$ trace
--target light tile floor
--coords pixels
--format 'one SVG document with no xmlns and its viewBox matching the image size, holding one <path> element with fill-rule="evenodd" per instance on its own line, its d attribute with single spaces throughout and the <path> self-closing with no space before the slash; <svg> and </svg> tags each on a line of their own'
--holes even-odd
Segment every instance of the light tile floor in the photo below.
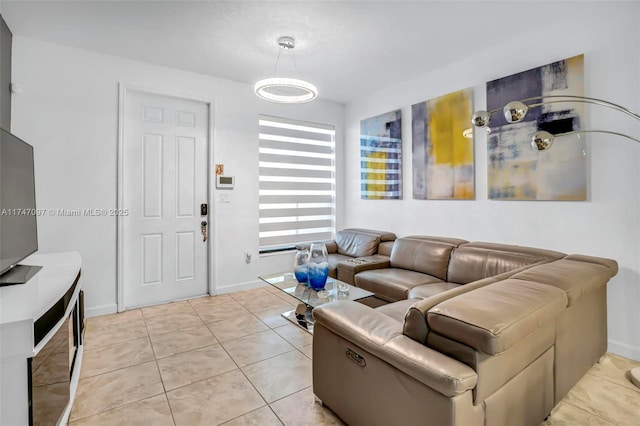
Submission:
<svg viewBox="0 0 640 426">
<path fill-rule="evenodd" d="M 85 335 L 85 349 L 80 382 L 70 418 L 70 425 L 265 425 L 339 425 L 343 424 L 331 411 L 315 403 L 312 390 L 311 335 L 281 318 L 280 313 L 295 307 L 296 301 L 275 288 L 266 288 L 167 304 L 88 319 Z M 625 375 L 628 369 L 640 363 L 608 353 L 604 360 L 593 368 L 555 409 L 543 426 L 574 425 L 640 425 L 640 391 L 631 384 Z"/>
</svg>

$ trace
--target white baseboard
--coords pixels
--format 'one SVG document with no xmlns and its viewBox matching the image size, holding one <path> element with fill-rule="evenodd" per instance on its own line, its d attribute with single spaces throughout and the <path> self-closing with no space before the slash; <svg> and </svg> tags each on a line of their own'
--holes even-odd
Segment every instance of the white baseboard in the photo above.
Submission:
<svg viewBox="0 0 640 426">
<path fill-rule="evenodd" d="M 255 289 L 265 287 L 268 285 L 260 280 L 252 280 L 254 281 L 243 282 L 221 287 L 217 287 L 215 294 L 217 295 L 235 292 L 240 291 Z"/>
<path fill-rule="evenodd" d="M 114 304 L 110 304 L 93 307 L 85 307 L 85 317 L 89 318 L 92 317 L 98 316 L 115 313 L 117 312 L 117 303 L 112 303 Z"/>
<path fill-rule="evenodd" d="M 635 347 L 618 341 L 608 340 L 608 352 L 638 361 L 640 361 L 640 347 Z"/>
</svg>

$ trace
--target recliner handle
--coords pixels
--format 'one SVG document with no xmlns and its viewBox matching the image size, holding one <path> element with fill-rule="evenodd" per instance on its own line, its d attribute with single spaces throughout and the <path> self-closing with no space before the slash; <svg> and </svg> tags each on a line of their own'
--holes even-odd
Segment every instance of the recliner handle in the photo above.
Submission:
<svg viewBox="0 0 640 426">
<path fill-rule="evenodd" d="M 361 367 L 365 367 L 366 365 L 366 359 L 348 347 L 345 352 L 348 357 L 354 362 L 361 366 Z"/>
</svg>

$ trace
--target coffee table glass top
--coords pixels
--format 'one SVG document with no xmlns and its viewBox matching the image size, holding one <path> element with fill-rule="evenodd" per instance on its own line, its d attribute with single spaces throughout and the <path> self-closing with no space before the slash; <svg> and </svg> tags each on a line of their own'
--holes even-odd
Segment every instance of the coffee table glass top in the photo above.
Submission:
<svg viewBox="0 0 640 426">
<path fill-rule="evenodd" d="M 320 293 L 300 283 L 293 276 L 289 277 L 289 273 L 285 278 L 285 273 L 278 273 L 260 276 L 259 278 L 288 294 L 310 307 L 314 308 L 322 304 L 338 300 L 349 300 L 354 301 L 375 295 L 373 293 L 337 280 L 333 278 L 328 278 L 324 289 L 326 293 L 326 297 L 321 297 L 317 295 Z M 348 290 L 346 291 L 338 291 L 338 283 Z"/>
</svg>

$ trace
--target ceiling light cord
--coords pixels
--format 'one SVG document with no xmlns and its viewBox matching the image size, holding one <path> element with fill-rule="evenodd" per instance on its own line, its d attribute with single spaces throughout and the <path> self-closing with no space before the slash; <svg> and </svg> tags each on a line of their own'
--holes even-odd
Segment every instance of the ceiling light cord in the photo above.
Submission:
<svg viewBox="0 0 640 426">
<path fill-rule="evenodd" d="M 294 52 L 292 52 L 292 56 L 295 69 L 297 73 L 297 76 L 300 77 L 301 75 L 300 69 L 299 69 L 296 61 L 296 57 Z"/>
<path fill-rule="evenodd" d="M 272 75 L 275 76 L 277 75 L 277 69 L 279 62 L 279 60 L 281 56 L 281 54 L 284 49 L 280 49 L 278 52 L 278 55 L 276 59 Z"/>
</svg>

